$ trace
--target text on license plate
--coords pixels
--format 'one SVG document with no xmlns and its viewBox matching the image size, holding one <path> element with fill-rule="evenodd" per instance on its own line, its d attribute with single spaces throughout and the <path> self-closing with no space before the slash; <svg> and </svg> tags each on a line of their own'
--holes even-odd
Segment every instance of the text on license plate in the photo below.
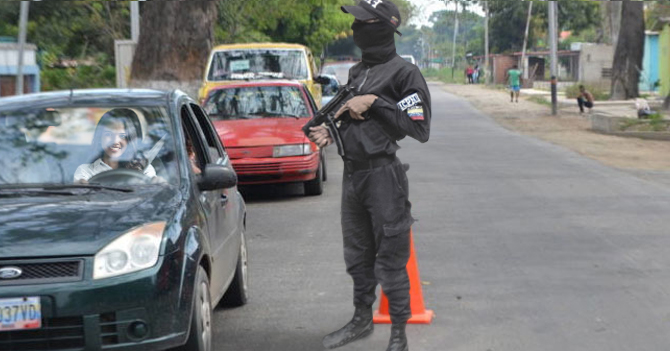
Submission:
<svg viewBox="0 0 670 351">
<path fill-rule="evenodd" d="M 8 298 L 0 299 L 0 332 L 5 331 L 15 330 L 36 329 L 41 328 L 41 306 L 39 297 L 24 297 L 20 298 Z"/>
</svg>

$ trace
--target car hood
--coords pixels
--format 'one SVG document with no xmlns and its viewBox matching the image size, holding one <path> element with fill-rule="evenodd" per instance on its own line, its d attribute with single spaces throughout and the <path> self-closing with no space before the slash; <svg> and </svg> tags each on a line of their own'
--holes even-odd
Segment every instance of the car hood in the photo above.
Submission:
<svg viewBox="0 0 670 351">
<path fill-rule="evenodd" d="M 168 220 L 172 217 L 178 207 L 179 197 L 176 188 L 161 186 L 146 186 L 129 193 L 122 193 L 107 191 L 99 191 L 85 195 L 67 196 L 4 198 L 0 200 L 0 259 L 75 256 L 92 256 L 114 239 L 133 228 L 150 222 Z"/>
<path fill-rule="evenodd" d="M 219 135 L 226 147 L 236 147 L 267 146 L 289 144 L 297 144 L 306 143 L 307 139 L 301 128 L 310 120 L 307 118 L 264 118 L 262 119 L 215 121 L 214 125 Z"/>
</svg>

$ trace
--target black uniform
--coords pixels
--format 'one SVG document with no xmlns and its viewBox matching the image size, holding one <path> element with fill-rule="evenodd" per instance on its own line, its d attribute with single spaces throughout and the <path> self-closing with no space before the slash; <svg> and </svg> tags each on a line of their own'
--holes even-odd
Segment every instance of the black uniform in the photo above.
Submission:
<svg viewBox="0 0 670 351">
<path fill-rule="evenodd" d="M 341 218 L 344 242 L 344 254 L 347 270 L 354 280 L 354 304 L 358 307 L 369 307 L 375 302 L 375 287 L 379 281 L 389 300 L 392 323 L 404 323 L 411 315 L 409 300 L 409 281 L 406 268 L 410 253 L 410 228 L 413 222 L 408 194 L 408 181 L 405 169 L 394 153 L 400 148 L 396 142 L 407 135 L 423 143 L 428 140 L 431 114 L 429 90 L 417 66 L 406 61 L 396 54 L 394 46 L 385 56 L 378 56 L 380 62 L 362 62 L 350 69 L 348 85 L 356 88 L 356 95 L 373 94 L 378 97 L 368 112 L 366 121 L 344 119 L 339 129 L 346 155 L 341 208 Z"/>
</svg>

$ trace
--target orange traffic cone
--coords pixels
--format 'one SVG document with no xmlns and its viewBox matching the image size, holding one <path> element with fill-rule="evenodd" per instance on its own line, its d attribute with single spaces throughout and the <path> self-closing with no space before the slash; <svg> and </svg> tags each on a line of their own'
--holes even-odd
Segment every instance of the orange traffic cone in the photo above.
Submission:
<svg viewBox="0 0 670 351">
<path fill-rule="evenodd" d="M 410 304 L 412 316 L 407 323 L 414 324 L 430 324 L 434 316 L 434 311 L 425 309 L 419 275 L 419 271 L 414 248 L 412 231 L 410 234 L 410 257 L 406 268 L 409 276 L 410 286 Z M 389 312 L 389 306 L 387 297 L 382 290 L 379 309 L 374 312 L 373 322 L 377 324 L 390 324 L 391 320 Z"/>
</svg>

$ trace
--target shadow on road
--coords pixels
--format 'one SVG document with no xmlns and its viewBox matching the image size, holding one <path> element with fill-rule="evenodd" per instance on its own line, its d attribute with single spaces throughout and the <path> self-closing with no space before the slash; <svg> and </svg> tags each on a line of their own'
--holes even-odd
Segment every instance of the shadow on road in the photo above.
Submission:
<svg viewBox="0 0 670 351">
<path fill-rule="evenodd" d="M 302 183 L 290 183 L 286 184 L 249 185 L 247 185 L 238 187 L 238 189 L 247 203 L 258 203 L 284 201 L 289 201 L 305 197 L 304 192 L 304 188 Z"/>
</svg>

